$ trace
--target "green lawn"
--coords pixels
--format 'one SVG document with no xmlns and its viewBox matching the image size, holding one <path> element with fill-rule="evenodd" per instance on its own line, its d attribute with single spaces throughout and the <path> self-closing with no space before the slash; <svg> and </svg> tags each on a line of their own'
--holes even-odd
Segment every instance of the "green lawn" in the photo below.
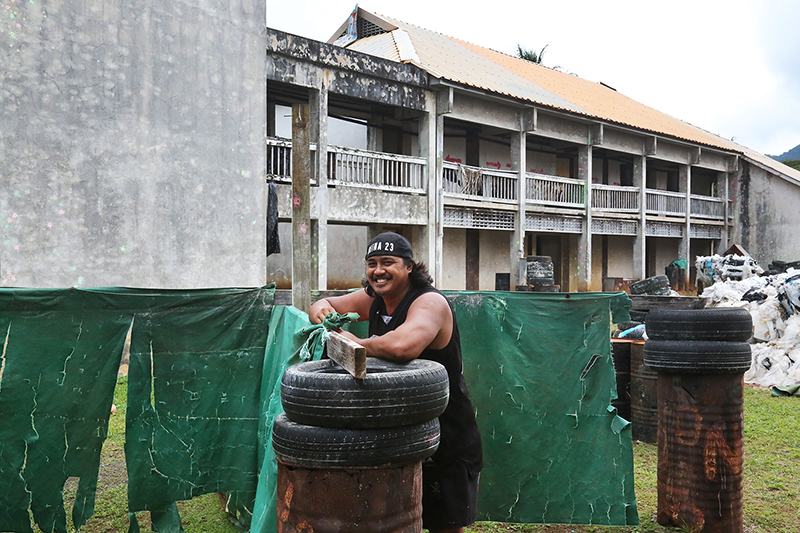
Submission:
<svg viewBox="0 0 800 533">
<path fill-rule="evenodd" d="M 794 533 L 800 530 L 800 487 L 800 438 L 800 397 L 774 397 L 767 391 L 745 388 L 744 497 L 745 533 Z M 111 416 L 109 436 L 104 447 L 95 515 L 82 530 L 87 533 L 127 531 L 128 523 L 126 493 L 127 481 L 124 459 L 124 424 L 127 380 L 123 377 L 119 380 L 115 395 L 116 414 Z M 597 533 L 647 533 L 674 532 L 679 530 L 659 526 L 653 522 L 657 504 L 656 481 L 656 445 L 636 442 L 634 448 L 635 486 L 641 527 L 623 527 L 503 524 L 491 522 L 479 522 L 466 530 L 475 533 L 498 532 Z M 216 493 L 178 503 L 184 527 L 188 533 L 235 532 Z M 65 496 L 70 506 L 77 483 L 69 482 L 65 490 Z M 148 531 L 150 526 L 147 513 L 140 513 L 139 521 L 143 531 Z"/>
</svg>

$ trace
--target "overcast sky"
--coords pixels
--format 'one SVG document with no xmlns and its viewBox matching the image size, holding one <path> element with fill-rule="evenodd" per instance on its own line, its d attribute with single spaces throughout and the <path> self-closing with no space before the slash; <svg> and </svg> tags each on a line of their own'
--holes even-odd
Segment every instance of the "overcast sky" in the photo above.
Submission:
<svg viewBox="0 0 800 533">
<path fill-rule="evenodd" d="M 764 153 L 778 155 L 800 144 L 800 31 L 796 28 L 800 17 L 800 0 L 604 0 L 561 0 L 557 1 L 509 0 L 447 2 L 432 0 L 370 0 L 359 2 L 360 8 L 509 54 L 515 54 L 517 44 L 537 51 L 548 44 L 544 57 L 545 66 L 558 66 L 587 80 L 606 83 L 625 95 L 660 111 Z M 322 41 L 327 40 L 357 4 L 352 0 L 267 0 L 267 26 Z"/>
</svg>

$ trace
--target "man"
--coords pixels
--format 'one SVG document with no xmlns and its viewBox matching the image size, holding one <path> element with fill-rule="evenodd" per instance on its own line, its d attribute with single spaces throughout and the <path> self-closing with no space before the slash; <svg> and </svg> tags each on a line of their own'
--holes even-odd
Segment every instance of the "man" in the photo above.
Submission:
<svg viewBox="0 0 800 533">
<path fill-rule="evenodd" d="M 362 319 L 369 319 L 369 339 L 360 339 L 347 332 L 341 332 L 365 347 L 368 356 L 399 362 L 406 362 L 418 357 L 437 361 L 446 367 L 449 377 L 450 399 L 445 412 L 440 416 L 441 438 L 438 451 L 423 464 L 423 526 L 433 533 L 463 532 L 463 527 L 475 521 L 479 472 L 482 467 L 482 452 L 480 436 L 462 372 L 462 361 L 459 335 L 454 313 L 445 297 L 432 286 L 432 280 L 424 264 L 414 262 L 410 244 L 403 236 L 387 231 L 370 240 L 365 258 L 366 270 L 364 289 L 341 296 L 322 299 L 312 305 L 309 315 L 312 322 L 319 323 L 330 313 L 357 312 Z"/>
</svg>

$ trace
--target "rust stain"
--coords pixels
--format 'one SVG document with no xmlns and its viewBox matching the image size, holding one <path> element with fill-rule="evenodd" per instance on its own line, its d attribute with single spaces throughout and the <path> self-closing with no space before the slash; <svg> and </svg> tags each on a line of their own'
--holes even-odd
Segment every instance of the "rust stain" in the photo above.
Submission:
<svg viewBox="0 0 800 533">
<path fill-rule="evenodd" d="M 720 460 L 726 464 L 730 474 L 737 476 L 741 475 L 743 466 L 743 457 L 740 449 L 736 446 L 732 447 L 728 445 L 725 436 L 724 428 L 720 423 L 716 423 L 706 434 L 706 445 L 703 450 L 704 454 L 704 469 L 707 480 L 716 480 L 719 473 Z M 738 434 L 738 423 L 734 427 L 734 434 Z"/>
<path fill-rule="evenodd" d="M 680 425 L 675 431 L 675 438 L 682 444 L 688 446 L 696 445 L 702 432 L 702 418 L 696 409 L 692 408 L 681 408 L 676 410 L 676 418 L 685 422 L 688 420 L 694 419 L 694 426 L 690 429 L 686 429 Z"/>
</svg>

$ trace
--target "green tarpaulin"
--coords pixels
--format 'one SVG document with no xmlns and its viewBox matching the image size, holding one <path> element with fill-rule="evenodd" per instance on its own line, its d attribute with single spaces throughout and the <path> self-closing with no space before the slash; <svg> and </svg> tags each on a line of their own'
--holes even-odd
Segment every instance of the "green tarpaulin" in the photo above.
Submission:
<svg viewBox="0 0 800 533">
<path fill-rule="evenodd" d="M 192 291 L 151 291 L 128 289 L 0 290 L 0 331 L 5 335 L 0 368 L 0 531 L 31 531 L 30 514 L 44 530 L 63 531 L 66 523 L 61 490 L 67 477 L 80 477 L 78 498 L 71 515 L 79 525 L 92 514 L 101 444 L 105 437 L 116 374 L 126 334 L 131 331 L 126 447 L 131 511 L 151 510 L 164 531 L 177 531 L 173 501 L 212 491 L 228 492 L 241 522 L 247 524 L 253 511 L 252 532 L 275 531 L 275 462 L 270 443 L 270 424 L 280 411 L 278 380 L 286 366 L 300 361 L 300 349 L 307 339 L 308 316 L 292 308 L 272 305 L 274 290 L 263 288 Z M 482 519 L 525 522 L 562 522 L 624 525 L 637 523 L 629 427 L 608 408 L 615 388 L 609 337 L 610 312 L 616 312 L 615 321 L 626 320 L 628 300 L 623 294 L 458 293 L 447 293 L 456 310 L 462 337 L 464 368 L 483 436 L 486 465 L 482 474 L 479 510 Z M 354 328 L 363 334 L 363 322 Z"/>
</svg>

